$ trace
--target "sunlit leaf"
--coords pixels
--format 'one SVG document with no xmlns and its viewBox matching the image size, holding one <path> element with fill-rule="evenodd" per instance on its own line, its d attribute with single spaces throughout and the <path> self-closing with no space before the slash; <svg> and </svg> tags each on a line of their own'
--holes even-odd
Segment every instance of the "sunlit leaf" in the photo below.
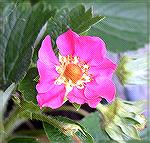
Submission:
<svg viewBox="0 0 150 143">
<path fill-rule="evenodd" d="M 89 30 L 88 34 L 98 36 L 102 38 L 103 38 L 107 45 L 108 49 L 114 52 L 118 52 L 130 50 L 135 50 L 144 46 L 144 44 L 148 42 L 147 39 L 148 39 L 147 20 L 147 11 L 148 7 L 147 6 L 144 2 L 142 3 L 137 3 L 129 1 L 126 1 L 126 3 L 119 2 L 117 3 L 100 3 L 102 2 L 97 3 L 93 3 L 93 7 L 94 11 L 98 14 L 104 15 L 106 18 L 102 21 L 96 24 Z M 86 4 L 89 5 L 90 7 L 90 4 Z"/>
<path fill-rule="evenodd" d="M 93 136 L 94 140 L 96 143 L 105 141 L 110 140 L 106 133 L 102 131 L 101 127 L 100 116 L 98 112 L 94 112 L 96 113 L 91 113 L 91 114 L 82 119 L 80 123 L 82 124 L 80 125 L 83 125 L 89 133 Z"/>
</svg>

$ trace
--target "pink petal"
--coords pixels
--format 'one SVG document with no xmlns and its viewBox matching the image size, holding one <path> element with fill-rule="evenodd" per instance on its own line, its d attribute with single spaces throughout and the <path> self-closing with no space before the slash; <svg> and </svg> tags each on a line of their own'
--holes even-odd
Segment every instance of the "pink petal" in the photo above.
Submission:
<svg viewBox="0 0 150 143">
<path fill-rule="evenodd" d="M 91 82 L 86 85 L 84 93 L 87 100 L 94 100 L 100 97 L 99 91 L 98 93 L 97 90 L 98 84 L 97 83 L 93 81 L 94 82 Z"/>
<path fill-rule="evenodd" d="M 79 89 L 75 87 L 74 86 L 73 90 L 68 93 L 67 97 L 68 99 L 71 103 L 84 104 L 85 102 L 84 97 L 85 99 L 84 94 L 84 89 Z"/>
<path fill-rule="evenodd" d="M 59 76 L 58 73 L 57 73 L 54 65 L 46 65 L 39 60 L 37 62 L 37 66 L 40 78 L 39 77 L 39 82 L 36 87 L 36 88 L 39 94 L 40 93 L 44 93 L 51 89 L 53 84 L 54 84 L 55 79 Z"/>
<path fill-rule="evenodd" d="M 84 94 L 85 92 L 85 97 L 88 99 L 95 99 L 99 97 L 104 98 L 109 102 L 112 102 L 115 96 L 116 91 L 114 83 L 109 79 L 104 79 L 103 78 L 99 79 L 96 83 L 96 81 L 94 81 L 86 85 L 85 91 Z"/>
<path fill-rule="evenodd" d="M 51 90 L 45 93 L 39 93 L 37 96 L 37 100 L 40 107 L 49 107 L 53 109 L 59 108 L 59 107 L 63 105 L 65 93 L 66 91 L 64 85 L 55 85 Z"/>
<path fill-rule="evenodd" d="M 42 62 L 47 65 L 49 65 L 53 63 L 54 64 L 58 64 L 58 60 L 54 53 L 52 48 L 51 39 L 49 35 L 47 35 L 43 41 L 40 49 L 38 54 L 39 58 L 41 61 Z"/>
<path fill-rule="evenodd" d="M 108 58 L 104 58 L 101 63 L 100 63 L 96 66 L 91 66 L 89 70 L 89 74 L 91 74 L 95 77 L 99 76 L 103 78 L 106 77 L 111 79 L 114 72 L 115 72 L 116 68 L 116 64 L 115 64 L 110 60 Z"/>
<path fill-rule="evenodd" d="M 105 54 L 106 50 L 104 41 L 98 37 L 86 36 L 80 36 L 79 38 L 79 42 L 76 42 L 75 55 L 80 57 L 83 60 L 87 62 L 90 62 L 90 64 L 93 63 L 91 64 L 96 64 L 100 62 L 103 58 L 104 56 L 105 58 Z"/>
<path fill-rule="evenodd" d="M 96 108 L 96 107 L 100 102 L 102 99 L 100 98 L 98 98 L 94 100 L 88 100 L 86 101 L 88 105 L 92 108 Z"/>
<path fill-rule="evenodd" d="M 56 43 L 61 55 L 63 56 L 72 55 L 74 54 L 75 44 L 76 46 L 76 41 L 79 36 L 80 35 L 78 35 L 70 29 L 68 31 L 62 34 L 57 38 Z"/>
</svg>

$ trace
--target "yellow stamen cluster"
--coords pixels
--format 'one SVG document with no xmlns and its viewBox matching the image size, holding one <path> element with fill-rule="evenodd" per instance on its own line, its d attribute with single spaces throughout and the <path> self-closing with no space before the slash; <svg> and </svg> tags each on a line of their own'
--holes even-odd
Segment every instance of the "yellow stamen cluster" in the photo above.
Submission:
<svg viewBox="0 0 150 143">
<path fill-rule="evenodd" d="M 62 84 L 62 83 L 66 85 L 66 88 L 67 92 L 70 92 L 74 86 L 75 86 L 80 89 L 83 89 L 85 84 L 86 83 L 91 81 L 92 80 L 91 75 L 88 74 L 88 72 L 89 68 L 91 67 L 84 62 L 79 60 L 81 59 L 78 57 L 77 56 L 73 57 L 69 55 L 67 56 L 63 56 L 59 55 L 59 59 L 60 65 L 58 66 L 56 66 L 56 70 L 59 74 L 59 78 L 58 76 L 54 83 L 59 85 Z"/>
</svg>

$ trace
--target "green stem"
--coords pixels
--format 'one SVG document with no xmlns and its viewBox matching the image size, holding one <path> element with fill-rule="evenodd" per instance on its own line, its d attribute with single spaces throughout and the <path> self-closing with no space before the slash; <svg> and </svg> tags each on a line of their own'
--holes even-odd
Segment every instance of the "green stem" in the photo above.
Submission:
<svg viewBox="0 0 150 143">
<path fill-rule="evenodd" d="M 1 129 L 0 134 L 1 136 L 1 131 L 4 131 L 3 118 L 1 112 L 0 115 L 0 129 Z"/>
<path fill-rule="evenodd" d="M 38 113 L 32 113 L 32 118 L 37 120 L 46 122 L 56 127 L 56 128 L 60 128 L 61 129 L 62 128 L 62 124 L 58 121 L 57 120 L 45 115 L 46 114 Z"/>
<path fill-rule="evenodd" d="M 72 111 L 79 114 L 83 116 L 85 116 L 89 115 L 89 112 L 86 111 L 80 108 L 78 111 L 72 106 L 63 106 L 59 109 L 58 110 L 71 111 Z"/>
<path fill-rule="evenodd" d="M 14 135 L 18 136 L 16 135 L 24 136 L 22 135 L 31 136 L 38 136 L 46 134 L 45 133 L 43 129 L 37 129 L 39 130 L 35 129 L 37 130 L 20 130 L 15 132 Z"/>
<path fill-rule="evenodd" d="M 3 142 L 4 142 L 4 131 L 3 120 L 1 116 L 0 119 L 0 143 Z"/>
<path fill-rule="evenodd" d="M 89 115 L 89 112 L 86 111 L 80 108 L 78 111 L 72 106 L 65 106 L 65 105 L 57 109 L 53 110 L 49 108 L 44 109 L 44 113 L 45 112 L 51 111 L 49 112 L 54 111 L 71 111 L 79 114 L 83 116 L 85 116 Z"/>
<path fill-rule="evenodd" d="M 18 106 L 16 106 L 12 113 L 10 115 L 6 120 L 4 123 L 4 129 L 5 133 L 7 136 L 11 134 L 16 127 L 20 125 L 23 121 L 26 121 L 24 120 L 20 120 L 18 117 L 18 115 L 21 111 L 22 113 L 22 108 L 21 108 Z"/>
</svg>

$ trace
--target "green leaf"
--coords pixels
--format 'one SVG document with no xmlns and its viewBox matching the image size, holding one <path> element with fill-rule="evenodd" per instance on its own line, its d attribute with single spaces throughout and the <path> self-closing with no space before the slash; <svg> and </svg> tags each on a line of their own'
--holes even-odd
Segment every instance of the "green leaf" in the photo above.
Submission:
<svg viewBox="0 0 150 143">
<path fill-rule="evenodd" d="M 2 139 L 3 141 L 4 135 L 5 137 L 4 126 L 4 113 L 6 109 L 8 102 L 8 101 L 10 98 L 14 89 L 15 89 L 16 85 L 13 83 L 3 92 L 4 91 L 0 91 L 0 103 L 1 101 L 0 108 L 0 130 L 1 128 L 0 133 L 0 143 Z"/>
<path fill-rule="evenodd" d="M 67 124 L 71 125 L 70 124 L 73 126 L 71 127 L 75 129 L 72 130 L 75 130 L 76 128 L 77 132 L 75 133 L 79 138 L 80 139 L 82 140 L 80 141 L 87 143 L 85 142 L 89 143 L 93 143 L 93 138 L 86 129 L 86 128 L 79 123 L 67 118 L 63 117 L 56 117 L 56 119 L 62 122 L 63 122 L 63 124 L 69 125 Z"/>
<path fill-rule="evenodd" d="M 128 0 L 124 3 L 121 2 L 123 1 L 112 2 L 111 0 L 107 0 L 107 2 L 102 0 L 92 2 L 90 1 L 82 1 L 83 5 L 87 7 L 88 8 L 92 6 L 94 13 L 98 15 L 102 15 L 106 17 L 104 20 L 97 23 L 93 26 L 90 29 L 87 35 L 93 35 L 101 37 L 106 43 L 108 49 L 114 52 L 120 52 L 130 50 L 135 50 L 139 48 L 145 46 L 143 45 L 149 41 L 147 41 L 148 37 L 148 33 L 147 26 L 148 28 L 147 17 L 147 12 L 149 8 L 149 6 L 145 0 L 141 3 L 137 0 L 137 2 L 135 5 L 135 0 Z M 59 8 L 67 7 L 71 8 L 79 4 L 79 1 L 65 1 L 64 0 L 63 5 L 61 1 L 52 1 L 49 5 L 52 5 Z M 49 4 L 45 0 L 45 6 Z M 64 17 L 59 21 L 64 21 Z M 76 26 L 78 21 L 77 21 L 75 22 Z M 57 34 L 57 31 L 53 33 Z M 80 21 L 79 23 L 78 25 L 80 25 Z"/>
<path fill-rule="evenodd" d="M 0 114 L 4 112 L 2 111 L 4 111 L 6 107 L 4 106 L 6 106 L 9 99 L 12 93 L 16 86 L 13 82 L 5 91 L 6 92 L 1 92 L 0 96 L 0 100 L 2 104 L 0 104 Z"/>
<path fill-rule="evenodd" d="M 105 130 L 110 137 L 111 138 L 116 141 L 120 143 L 125 143 L 124 138 L 123 139 L 121 128 L 112 123 L 108 124 L 105 128 Z"/>
<path fill-rule="evenodd" d="M 47 136 L 50 142 L 55 143 L 55 142 L 60 143 L 71 143 L 71 139 L 72 141 L 71 136 L 67 136 L 60 131 L 60 129 L 54 127 L 54 126 L 47 123 L 44 123 L 43 121 L 43 126 Z"/>
<path fill-rule="evenodd" d="M 40 110 L 40 107 L 32 102 L 33 101 L 27 101 L 23 99 L 20 100 L 18 97 L 14 96 L 13 99 L 16 104 L 20 107 L 20 109 L 22 112 L 18 114 L 24 115 L 25 113 L 29 114 L 26 112 L 31 112 L 32 115 L 32 112 L 37 113 L 41 113 L 42 110 Z"/>
<path fill-rule="evenodd" d="M 91 25 L 92 25 L 105 18 L 103 17 L 105 16 L 94 16 L 93 18 L 92 12 L 92 8 L 90 8 L 86 11 L 84 6 L 82 5 L 80 5 L 76 7 L 71 10 L 69 14 L 70 20 L 70 26 L 75 32 L 80 33 L 81 33 L 89 29 Z"/>
<path fill-rule="evenodd" d="M 141 140 L 140 139 L 140 137 L 135 127 L 131 126 L 127 126 L 124 125 L 120 126 L 122 130 L 127 136 L 132 138 L 133 139 Z"/>
<path fill-rule="evenodd" d="M 93 136 L 94 140 L 96 143 L 101 142 L 103 142 L 109 140 L 109 139 L 105 132 L 102 131 L 101 127 L 100 116 L 98 112 L 94 112 L 82 119 L 80 123 L 82 124 L 80 125 L 83 125 L 89 133 Z"/>
<path fill-rule="evenodd" d="M 133 102 L 126 101 L 124 103 L 126 104 L 122 105 L 124 106 L 122 107 L 130 112 L 134 112 L 133 113 L 139 114 L 143 113 L 144 109 L 146 106 L 147 101 L 143 100 L 139 101 Z M 132 103 L 132 107 L 131 105 Z"/>
<path fill-rule="evenodd" d="M 115 3 L 100 3 L 102 2 L 97 3 L 93 3 L 93 9 L 94 7 L 96 13 L 99 14 L 104 15 L 106 18 L 102 21 L 92 26 L 88 33 L 89 35 L 93 35 L 101 37 L 106 42 L 107 46 L 108 49 L 114 52 L 120 52 L 130 50 L 135 50 L 141 47 L 146 43 L 148 38 L 147 35 L 148 30 L 147 29 L 147 12 L 146 12 L 148 8 L 146 4 L 144 3 L 132 3 L 127 1 L 127 3 L 117 2 L 117 4 Z M 85 4 L 90 6 L 91 6 L 90 2 L 89 4 Z"/>
<path fill-rule="evenodd" d="M 17 114 L 15 115 L 19 118 L 24 119 L 31 119 L 31 120 L 33 119 L 46 122 L 53 125 L 53 126 L 61 129 L 62 127 L 62 123 L 61 123 L 57 120 L 44 114 L 38 105 L 36 105 L 31 101 L 27 101 L 23 99 L 20 100 L 18 97 L 14 96 L 13 98 L 14 102 L 18 105 L 17 111 L 18 110 Z"/>
<path fill-rule="evenodd" d="M 36 104 L 37 104 L 36 95 L 37 95 L 36 86 L 37 82 L 34 80 L 38 75 L 38 73 L 37 68 L 33 68 L 29 69 L 25 77 L 20 83 L 18 88 L 19 90 L 22 94 L 25 100 L 30 101 L 31 101 Z"/>
<path fill-rule="evenodd" d="M 85 132 L 86 134 L 86 136 L 80 131 L 79 130 L 76 134 L 78 138 L 79 137 L 80 140 L 85 143 L 94 143 L 94 140 L 92 136 L 87 132 Z"/>
<path fill-rule="evenodd" d="M 69 28 L 70 28 L 74 31 L 80 34 L 84 32 L 90 28 L 91 26 L 92 25 L 101 20 L 105 17 L 101 16 L 93 16 L 91 8 L 86 11 L 84 6 L 82 5 L 80 5 L 70 10 L 67 8 L 62 9 L 57 13 L 56 13 L 55 17 L 49 20 L 48 23 L 46 33 L 52 36 L 53 44 L 55 44 L 56 39 L 60 34 L 64 32 Z M 56 45 L 55 46 L 56 48 Z"/>
<path fill-rule="evenodd" d="M 91 135 L 85 130 L 85 128 L 78 123 L 74 121 L 64 117 L 56 117 L 55 119 L 60 122 L 62 127 L 61 129 L 53 127 L 50 125 L 43 123 L 45 131 L 50 141 L 55 142 L 61 143 L 62 142 L 66 142 L 70 143 L 72 141 L 78 140 L 79 142 L 79 140 L 83 142 L 84 143 L 93 143 L 93 139 Z M 55 134 L 55 135 L 52 134 L 56 133 Z"/>
<path fill-rule="evenodd" d="M 137 130 L 134 126 L 134 125 L 130 123 L 134 122 L 130 119 L 132 118 L 127 118 L 129 119 L 125 122 L 124 118 L 120 118 L 119 116 L 115 116 L 114 121 L 115 124 L 119 127 L 120 127 L 124 134 L 123 135 L 125 134 L 126 136 L 132 139 L 135 139 L 140 140 L 140 137 Z M 130 122 L 131 121 L 133 122 Z"/>
<path fill-rule="evenodd" d="M 18 137 L 14 138 L 8 141 L 8 143 L 38 143 L 38 140 L 34 138 L 28 137 Z"/>
<path fill-rule="evenodd" d="M 129 125 L 133 125 L 140 124 L 140 122 L 139 122 L 133 118 L 127 117 L 122 117 L 121 119 L 124 124 Z"/>
<path fill-rule="evenodd" d="M 32 120 L 32 119 L 41 121 L 45 122 L 44 124 L 44 126 L 46 122 L 47 123 L 49 124 L 46 124 L 46 127 L 43 128 L 46 128 L 45 131 L 48 137 L 49 139 L 50 137 L 50 141 L 55 142 L 59 142 L 57 143 L 61 142 L 60 143 L 64 141 L 69 143 L 69 140 L 71 140 L 67 137 L 70 137 L 63 132 L 65 132 L 64 128 L 63 123 L 59 121 L 54 118 L 48 116 L 39 112 L 35 112 L 27 110 L 23 110 L 25 111 L 20 112 L 19 116 L 22 120 L 22 118 L 24 119 L 28 119 Z M 26 109 L 28 109 L 27 107 Z"/>
<path fill-rule="evenodd" d="M 22 112 L 20 112 L 18 116 L 20 117 L 18 118 L 24 119 L 37 120 L 45 122 L 55 127 L 56 128 L 61 129 L 59 130 L 63 130 L 62 125 L 62 123 L 57 120 L 56 119 L 41 113 L 42 112 L 37 111 L 33 112 L 35 111 L 28 109 L 30 108 L 26 108 L 27 110 L 24 109 Z"/>
<path fill-rule="evenodd" d="M 3 71 L 5 83 L 7 81 L 12 82 L 10 81 L 17 82 L 21 79 L 22 79 L 30 65 L 33 52 L 33 47 L 34 41 L 35 41 L 40 30 L 45 23 L 55 12 L 55 10 L 51 10 L 45 9 L 43 5 L 42 4 L 38 4 L 33 7 L 31 7 L 29 3 L 22 3 L 24 4 L 19 3 L 16 7 L 12 6 L 13 7 L 8 6 L 4 12 L 5 19 L 4 20 L 3 37 L 3 41 L 0 45 L 4 50 L 4 57 L 3 63 L 4 67 Z M 10 10 L 11 8 L 11 12 L 6 12 Z"/>
<path fill-rule="evenodd" d="M 0 3 L 0 18 L 1 16 L 0 21 L 0 42 L 1 44 L 2 43 L 2 39 L 3 25 L 3 20 L 2 20 L 4 8 L 6 4 L 7 3 L 2 2 L 4 3 Z M 0 84 L 1 82 L 2 84 L 3 80 L 3 72 L 2 74 L 3 66 L 2 67 L 3 64 L 3 58 L 2 58 L 4 54 L 4 51 L 1 45 L 0 43 Z M 1 87 L 1 83 L 0 85 L 0 89 Z"/>
<path fill-rule="evenodd" d="M 32 115 L 33 111 L 35 113 L 41 113 L 41 111 L 38 105 L 36 105 L 32 102 L 31 101 L 29 102 L 19 98 L 20 97 L 18 97 L 14 95 L 12 98 L 16 105 L 9 116 L 6 119 L 4 123 L 5 134 L 6 132 L 8 136 L 10 134 L 11 134 L 15 128 L 21 124 L 23 122 L 29 119 L 32 119 Z"/>
</svg>

